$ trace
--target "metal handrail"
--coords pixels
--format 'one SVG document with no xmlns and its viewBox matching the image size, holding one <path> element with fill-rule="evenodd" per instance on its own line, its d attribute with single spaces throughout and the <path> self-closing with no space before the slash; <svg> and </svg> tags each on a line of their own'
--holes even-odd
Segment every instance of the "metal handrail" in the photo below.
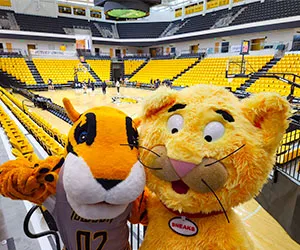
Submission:
<svg viewBox="0 0 300 250">
<path fill-rule="evenodd" d="M 59 236 L 57 232 L 53 230 L 50 230 L 43 232 L 35 234 L 31 232 L 30 233 L 29 226 L 30 219 L 33 213 L 39 208 L 40 208 L 39 206 L 35 205 L 29 211 L 25 217 L 23 225 L 23 229 L 25 233 L 26 236 L 30 238 L 35 239 L 45 236 L 50 235 L 54 235 L 56 243 L 57 250 L 61 250 L 61 248 Z"/>
</svg>

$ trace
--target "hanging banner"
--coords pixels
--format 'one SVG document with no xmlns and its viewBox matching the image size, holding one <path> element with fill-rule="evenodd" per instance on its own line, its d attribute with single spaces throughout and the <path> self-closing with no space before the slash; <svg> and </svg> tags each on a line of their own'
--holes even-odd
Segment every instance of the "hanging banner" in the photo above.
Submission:
<svg viewBox="0 0 300 250">
<path fill-rule="evenodd" d="M 51 56 L 68 57 L 72 57 L 76 56 L 76 52 L 74 51 L 70 51 L 54 50 L 37 50 L 31 49 L 30 52 L 32 56 L 43 56 L 47 57 Z"/>
</svg>

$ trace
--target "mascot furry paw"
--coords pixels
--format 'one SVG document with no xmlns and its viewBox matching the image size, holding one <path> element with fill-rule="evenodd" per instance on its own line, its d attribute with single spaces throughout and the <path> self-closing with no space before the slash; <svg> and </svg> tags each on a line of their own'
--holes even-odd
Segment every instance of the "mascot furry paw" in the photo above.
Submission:
<svg viewBox="0 0 300 250">
<path fill-rule="evenodd" d="M 31 201 L 37 204 L 43 204 L 54 217 L 66 248 L 70 250 L 82 249 L 91 250 L 122 250 L 129 249 L 127 220 L 130 219 L 134 223 L 145 222 L 146 218 L 142 218 L 140 211 L 143 211 L 146 195 L 143 191 L 145 183 L 145 174 L 143 168 L 138 161 L 138 135 L 134 122 L 122 112 L 116 109 L 108 107 L 99 107 L 91 109 L 82 114 L 77 113 L 68 99 L 64 99 L 64 104 L 69 117 L 74 123 L 70 131 L 64 158 L 52 157 L 33 163 L 23 159 L 10 161 L 0 166 L 0 193 L 7 197 Z"/>
<path fill-rule="evenodd" d="M 248 250 L 253 249 L 253 245 L 246 232 L 239 218 L 234 212 L 232 208 L 253 198 L 260 190 L 266 181 L 274 163 L 275 152 L 288 125 L 289 107 L 288 102 L 278 95 L 269 93 L 262 93 L 241 101 L 225 89 L 213 86 L 199 85 L 178 92 L 166 89 L 157 90 L 145 103 L 141 117 L 140 133 L 142 145 L 154 152 L 143 151 L 141 155 L 141 161 L 147 169 L 147 186 L 151 192 L 148 202 L 148 218 L 149 222 L 145 238 L 141 247 L 142 250 L 162 249 L 169 250 L 220 250 Z"/>
</svg>

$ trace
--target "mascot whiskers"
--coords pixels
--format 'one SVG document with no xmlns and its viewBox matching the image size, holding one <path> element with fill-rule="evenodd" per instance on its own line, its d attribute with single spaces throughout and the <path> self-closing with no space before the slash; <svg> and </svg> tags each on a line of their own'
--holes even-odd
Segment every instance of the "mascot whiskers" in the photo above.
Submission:
<svg viewBox="0 0 300 250">
<path fill-rule="evenodd" d="M 249 200 L 259 193 L 269 174 L 274 164 L 276 150 L 288 125 L 289 109 L 289 103 L 278 95 L 271 93 L 261 93 L 240 101 L 231 93 L 223 88 L 210 85 L 198 85 L 179 91 L 175 91 L 164 88 L 157 91 L 145 102 L 140 119 L 140 131 L 141 145 L 154 152 L 142 151 L 141 160 L 146 169 L 146 185 L 151 190 L 147 206 L 149 223 L 141 250 L 163 249 L 168 250 L 247 250 L 254 249 L 253 244 L 246 232 L 241 221 L 232 208 Z"/>
<path fill-rule="evenodd" d="M 145 176 L 144 169 L 138 161 L 138 135 L 136 127 L 132 119 L 119 110 L 108 107 L 96 107 L 79 114 L 73 107 L 68 99 L 64 99 L 65 108 L 70 118 L 74 123 L 69 133 L 67 145 L 65 151 L 65 157 L 61 158 L 53 156 L 37 162 L 30 162 L 25 159 L 10 161 L 0 166 L 0 193 L 7 197 L 31 201 L 37 204 L 43 204 L 55 218 L 60 234 L 67 249 L 72 250 L 82 249 L 89 250 L 122 250 L 129 249 L 127 219 L 136 224 L 146 219 L 138 212 L 143 210 L 145 196 L 144 194 Z"/>
</svg>

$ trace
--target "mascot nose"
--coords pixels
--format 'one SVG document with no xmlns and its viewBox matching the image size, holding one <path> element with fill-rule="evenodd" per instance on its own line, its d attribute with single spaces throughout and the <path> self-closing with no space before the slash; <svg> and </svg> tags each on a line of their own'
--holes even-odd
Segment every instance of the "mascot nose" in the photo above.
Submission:
<svg viewBox="0 0 300 250">
<path fill-rule="evenodd" d="M 191 163 L 182 161 L 174 160 L 175 159 L 170 159 L 171 162 L 176 172 L 180 178 L 184 177 L 186 175 L 192 170 L 196 167 L 196 164 Z"/>
<path fill-rule="evenodd" d="M 121 180 L 111 180 L 99 178 L 100 179 L 96 179 L 98 183 L 100 183 L 104 189 L 109 190 L 114 187 L 121 182 L 123 181 Z"/>
</svg>

